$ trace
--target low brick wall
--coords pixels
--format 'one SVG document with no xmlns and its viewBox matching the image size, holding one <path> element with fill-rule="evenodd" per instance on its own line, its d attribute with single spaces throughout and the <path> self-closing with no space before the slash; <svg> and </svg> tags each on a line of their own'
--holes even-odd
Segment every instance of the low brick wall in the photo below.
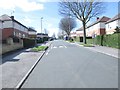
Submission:
<svg viewBox="0 0 120 90">
<path fill-rule="evenodd" d="M 10 51 L 13 51 L 17 49 L 23 48 L 23 47 L 22 43 L 15 43 L 11 45 L 8 44 L 4 44 L 0 45 L 1 47 L 2 45 L 2 51 L 0 51 L 0 55 Z"/>
</svg>

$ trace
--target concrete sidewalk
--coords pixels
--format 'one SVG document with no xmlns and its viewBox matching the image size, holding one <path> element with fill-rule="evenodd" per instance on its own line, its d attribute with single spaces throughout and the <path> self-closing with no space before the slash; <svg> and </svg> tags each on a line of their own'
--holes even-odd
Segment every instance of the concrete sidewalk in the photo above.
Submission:
<svg viewBox="0 0 120 90">
<path fill-rule="evenodd" d="M 85 48 L 98 52 L 111 56 L 116 58 L 120 58 L 119 53 L 120 53 L 120 49 L 113 48 L 109 47 L 103 46 L 94 45 L 94 47 L 85 47 Z M 81 46 L 83 46 L 79 44 L 81 43 L 77 42 L 74 42 L 78 45 Z"/>
<path fill-rule="evenodd" d="M 31 52 L 30 49 L 25 49 L 18 51 L 8 55 L 8 56 L 3 57 L 2 61 L 4 62 L 0 65 L 1 68 L 2 66 L 2 74 L 0 74 L 0 77 L 2 77 L 2 88 L 14 88 L 18 85 L 28 72 L 38 60 L 42 57 L 45 52 L 46 51 L 35 52 Z M 43 45 L 45 45 L 49 46 L 51 43 L 52 42 L 48 42 Z"/>
</svg>

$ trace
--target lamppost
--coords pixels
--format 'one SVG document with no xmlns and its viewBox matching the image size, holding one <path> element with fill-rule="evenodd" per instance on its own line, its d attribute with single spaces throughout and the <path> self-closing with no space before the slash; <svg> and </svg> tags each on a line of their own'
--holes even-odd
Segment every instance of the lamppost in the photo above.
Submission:
<svg viewBox="0 0 120 90">
<path fill-rule="evenodd" d="M 42 31 L 42 23 L 43 17 L 41 17 L 41 34 L 42 38 L 41 36 L 42 43 L 43 42 L 43 38 Z"/>
<path fill-rule="evenodd" d="M 43 17 L 41 17 L 41 34 L 42 32 L 42 23 Z"/>
</svg>

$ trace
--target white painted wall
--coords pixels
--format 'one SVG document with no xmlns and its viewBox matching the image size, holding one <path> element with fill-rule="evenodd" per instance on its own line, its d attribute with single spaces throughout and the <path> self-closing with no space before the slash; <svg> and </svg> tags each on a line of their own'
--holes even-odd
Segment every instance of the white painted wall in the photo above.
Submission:
<svg viewBox="0 0 120 90">
<path fill-rule="evenodd" d="M 28 33 L 28 29 L 19 24 L 15 22 L 13 24 L 13 21 L 4 21 L 3 26 L 3 28 L 13 28 L 13 25 L 15 29 Z"/>
<path fill-rule="evenodd" d="M 12 28 L 13 26 L 13 25 L 12 21 L 4 21 L 3 24 L 3 28 Z"/>
<path fill-rule="evenodd" d="M 114 33 L 114 30 L 117 26 L 120 27 L 120 19 L 118 20 L 116 20 L 112 22 L 106 24 L 106 32 L 107 34 L 111 34 Z"/>
</svg>

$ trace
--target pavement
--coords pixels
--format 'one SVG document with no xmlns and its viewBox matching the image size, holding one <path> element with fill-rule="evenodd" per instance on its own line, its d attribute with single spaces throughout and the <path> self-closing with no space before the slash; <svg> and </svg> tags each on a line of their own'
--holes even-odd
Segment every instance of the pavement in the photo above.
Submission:
<svg viewBox="0 0 120 90">
<path fill-rule="evenodd" d="M 0 77 L 2 77 L 2 88 L 14 88 L 19 85 L 21 81 L 22 83 L 21 79 L 22 81 L 24 77 L 25 78 L 26 75 L 30 72 L 31 68 L 33 68 L 35 64 L 36 63 L 38 62 L 40 58 L 44 55 L 45 51 L 36 52 L 32 52 L 31 53 L 30 48 L 28 49 L 24 49 L 13 52 L 10 55 L 10 52 L 7 56 L 6 54 L 2 59 L 2 65 L 1 63 L 0 68 L 2 68 L 2 74 L 0 74 Z M 41 45 L 47 45 L 48 47 L 51 43 L 51 42 L 47 42 L 44 44 Z"/>
<path fill-rule="evenodd" d="M 120 59 L 120 54 L 119 56 L 120 50 L 120 49 L 113 48 L 109 47 L 103 46 L 94 45 L 94 47 L 85 47 L 85 48 L 98 52 L 111 56 L 116 58 Z M 83 45 L 79 45 L 81 44 L 79 42 L 75 42 L 75 44 L 81 46 Z"/>
<path fill-rule="evenodd" d="M 22 86 L 21 88 L 118 88 L 118 58 L 95 51 L 84 47 L 79 46 L 73 43 L 68 43 L 64 41 L 60 40 L 56 40 L 58 41 L 53 41 L 50 47 L 41 59 L 30 75 L 26 80 Z"/>
</svg>

